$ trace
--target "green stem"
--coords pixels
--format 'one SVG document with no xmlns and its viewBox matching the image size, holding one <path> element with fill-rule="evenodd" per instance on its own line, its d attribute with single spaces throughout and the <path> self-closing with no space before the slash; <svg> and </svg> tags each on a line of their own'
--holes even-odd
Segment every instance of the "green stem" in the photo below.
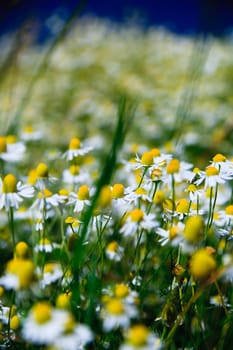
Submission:
<svg viewBox="0 0 233 350">
<path fill-rule="evenodd" d="M 140 188 L 140 187 L 142 183 L 146 173 L 149 167 L 147 166 L 145 166 L 143 172 L 143 174 L 142 175 L 139 183 L 137 189 Z"/>
<path fill-rule="evenodd" d="M 14 251 L 15 249 L 16 243 L 15 234 L 14 219 L 14 211 L 13 207 L 10 207 L 9 210 L 9 223 L 11 230 L 12 238 L 13 246 Z"/>
<path fill-rule="evenodd" d="M 151 199 L 152 199 L 151 203 L 149 204 L 147 210 L 147 214 L 149 214 L 152 206 L 153 204 L 153 200 L 158 188 L 158 186 L 160 182 L 160 180 L 154 182 L 154 187 Z"/>
</svg>

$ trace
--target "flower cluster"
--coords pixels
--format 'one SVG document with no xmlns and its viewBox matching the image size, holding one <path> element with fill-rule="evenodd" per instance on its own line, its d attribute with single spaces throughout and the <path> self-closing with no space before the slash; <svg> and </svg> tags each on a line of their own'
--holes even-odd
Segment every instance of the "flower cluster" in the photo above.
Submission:
<svg viewBox="0 0 233 350">
<path fill-rule="evenodd" d="M 177 107 L 180 98 L 187 98 L 182 93 L 187 57 L 194 43 L 190 38 L 177 38 L 171 34 L 153 30 L 143 33 L 137 28 L 110 28 L 104 23 L 83 21 L 52 54 L 48 72 L 44 72 L 25 108 L 20 127 L 14 136 L 6 129 L 0 139 L 0 348 L 59 350 L 105 349 L 118 350 L 199 349 L 227 349 L 231 333 L 233 305 L 233 160 L 228 136 L 232 126 L 222 122 L 229 114 L 232 98 L 226 98 L 225 104 L 217 103 L 216 94 L 220 93 L 213 82 L 218 76 L 218 82 L 223 81 L 226 68 L 231 62 L 230 50 L 226 43 L 213 42 L 214 56 L 207 57 L 203 69 L 204 80 L 200 87 L 202 95 L 193 105 Z M 117 134 L 111 147 L 113 123 L 117 109 L 124 114 L 124 108 L 116 104 L 116 96 L 123 91 L 140 101 L 128 137 L 120 150 L 121 135 Z M 0 88 L 1 107 L 10 114 L 20 110 L 19 100 L 23 98 L 23 89 L 16 84 L 9 111 L 4 96 L 10 83 L 7 78 Z M 18 82 L 30 73 L 31 64 L 40 56 L 35 47 L 25 54 L 19 52 Z M 197 48 L 195 60 L 206 51 Z M 187 91 L 195 84 L 190 76 Z M 44 120 L 39 123 L 38 115 L 46 116 Z M 212 112 L 217 118 L 207 118 Z M 209 132 L 204 133 L 209 122 Z"/>
</svg>

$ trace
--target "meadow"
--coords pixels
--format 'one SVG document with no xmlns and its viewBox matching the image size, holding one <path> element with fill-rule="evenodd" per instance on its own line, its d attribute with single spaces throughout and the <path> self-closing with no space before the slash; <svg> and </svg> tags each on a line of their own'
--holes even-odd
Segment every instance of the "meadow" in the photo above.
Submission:
<svg viewBox="0 0 233 350">
<path fill-rule="evenodd" d="M 233 223 L 233 123 L 232 118 L 233 96 L 233 48 L 231 38 L 224 38 L 179 36 L 162 28 L 149 28 L 145 30 L 133 24 L 120 25 L 95 18 L 83 18 L 74 23 L 66 23 L 58 34 L 42 45 L 34 42 L 26 32 L 12 33 L 1 38 L 0 77 L 0 343 L 0 349 L 43 350 L 80 350 L 84 349 L 137 350 L 179 349 L 194 350 L 217 350 L 230 349 L 233 335 L 233 257 L 232 253 Z"/>
</svg>

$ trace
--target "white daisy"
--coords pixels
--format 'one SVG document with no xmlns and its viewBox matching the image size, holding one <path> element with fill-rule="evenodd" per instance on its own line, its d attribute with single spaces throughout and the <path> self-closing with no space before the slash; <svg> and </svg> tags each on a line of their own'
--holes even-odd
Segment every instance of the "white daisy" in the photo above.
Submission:
<svg viewBox="0 0 233 350">
<path fill-rule="evenodd" d="M 55 337 L 54 342 L 53 344 L 57 350 L 83 350 L 86 344 L 92 341 L 93 339 L 93 335 L 90 329 L 87 325 L 81 324 L 76 324 L 74 321 L 72 316 L 71 315 L 68 321 L 65 325 L 63 333 L 56 338 Z"/>
<path fill-rule="evenodd" d="M 101 316 L 103 320 L 103 330 L 106 332 L 110 331 L 119 327 L 124 328 L 128 328 L 130 324 L 130 320 L 137 317 L 138 313 L 136 306 L 132 304 L 126 303 L 122 300 L 118 298 L 108 298 L 107 301 L 101 311 Z"/>
<path fill-rule="evenodd" d="M 155 219 L 155 215 L 153 214 L 145 214 L 143 210 L 139 208 L 135 208 L 127 214 L 127 218 L 125 222 L 121 228 L 120 231 L 125 237 L 130 236 L 134 236 L 134 235 L 138 229 L 149 230 L 154 228 L 159 225 L 158 224 Z"/>
<path fill-rule="evenodd" d="M 25 145 L 21 142 L 16 142 L 15 138 L 11 139 L 12 138 L 8 137 L 1 136 L 0 139 L 0 159 L 2 159 L 7 162 L 10 162 L 15 163 L 20 161 L 24 158 L 25 152 Z"/>
<path fill-rule="evenodd" d="M 43 269 L 42 276 L 40 270 L 38 270 L 38 278 L 40 278 L 40 285 L 42 289 L 51 284 L 57 281 L 62 278 L 63 274 L 63 272 L 60 264 L 58 263 L 53 262 L 49 262 L 45 264 Z"/>
<path fill-rule="evenodd" d="M 129 328 L 126 333 L 126 339 L 124 343 L 120 346 L 120 350 L 157 350 L 162 349 L 162 343 L 160 339 L 154 334 L 145 326 L 142 324 L 138 324 Z"/>
<path fill-rule="evenodd" d="M 220 168 L 220 169 L 212 165 L 207 167 L 205 171 L 200 171 L 197 173 L 198 179 L 194 181 L 194 184 L 198 186 L 202 183 L 204 182 L 204 188 L 206 189 L 211 187 L 215 187 L 218 184 L 223 184 L 227 181 L 233 179 L 233 173 L 230 172 Z"/>
<path fill-rule="evenodd" d="M 70 169 L 66 169 L 63 171 L 62 178 L 63 182 L 67 184 L 76 185 L 85 184 L 83 183 L 90 184 L 91 182 L 91 178 L 89 172 L 86 172 L 88 171 L 82 169 L 81 173 L 80 171 L 80 167 L 77 165 L 72 165 L 68 168 Z"/>
<path fill-rule="evenodd" d="M 35 209 L 39 212 L 45 211 L 44 210 L 45 208 L 47 213 L 52 207 L 57 207 L 61 204 L 65 203 L 67 198 L 66 196 L 62 196 L 58 194 L 54 194 L 49 190 L 47 188 L 43 188 L 38 194 L 36 199 L 31 208 L 34 209 Z"/>
<path fill-rule="evenodd" d="M 123 251 L 124 251 L 122 247 L 120 246 L 119 245 L 116 241 L 111 241 L 107 246 L 105 251 L 106 257 L 110 260 L 116 261 L 116 262 L 121 260 L 123 255 Z"/>
<path fill-rule="evenodd" d="M 70 192 L 69 197 L 68 205 L 71 204 L 75 205 L 74 206 L 73 212 L 81 212 L 85 206 L 90 204 L 90 191 L 88 186 L 86 185 L 81 185 L 77 193 L 73 192 Z"/>
<path fill-rule="evenodd" d="M 92 147 L 86 146 L 84 147 L 80 140 L 77 138 L 72 138 L 70 141 L 69 145 L 69 149 L 63 154 L 63 158 L 67 159 L 69 162 L 78 156 L 83 156 L 90 152 L 92 149 Z"/>
<path fill-rule="evenodd" d="M 13 258 L 7 263 L 6 268 L 4 275 L 0 278 L 0 285 L 4 286 L 6 289 L 21 290 L 30 287 L 31 285 L 35 280 L 35 267 L 32 261 L 28 259 Z"/>
<path fill-rule="evenodd" d="M 64 327 L 69 318 L 69 313 L 64 310 L 56 309 L 52 307 L 49 303 L 45 301 L 35 303 L 23 323 L 22 334 L 23 338 L 30 344 L 43 345 L 52 345 L 57 337 L 63 333 Z"/>
<path fill-rule="evenodd" d="M 183 236 L 182 236 L 184 229 L 185 225 L 179 221 L 178 224 L 171 227 L 167 229 L 159 228 L 157 228 L 156 232 L 160 237 L 158 241 L 161 245 L 162 246 L 163 246 L 169 243 L 173 246 L 178 246 L 183 239 Z"/>
<path fill-rule="evenodd" d="M 25 198 L 29 198 L 33 197 L 34 192 L 34 188 L 32 186 L 28 185 L 22 185 L 21 181 L 17 182 L 16 178 L 13 174 L 9 174 L 5 176 L 3 180 L 0 177 L 0 209 L 4 208 L 8 211 L 10 207 L 17 209 L 18 209 L 20 204 L 23 200 Z"/>
<path fill-rule="evenodd" d="M 28 126 L 25 126 L 21 133 L 21 139 L 27 142 L 30 141 L 36 141 L 41 139 L 43 135 L 41 131 L 35 129 L 30 125 L 26 125 Z"/>
<path fill-rule="evenodd" d="M 130 186 L 125 189 L 125 194 L 124 201 L 129 203 L 133 205 L 138 205 L 138 203 L 140 200 L 144 202 L 150 203 L 152 200 L 148 195 L 146 190 L 142 187 L 139 187 L 135 189 L 135 186 L 134 188 Z"/>
</svg>

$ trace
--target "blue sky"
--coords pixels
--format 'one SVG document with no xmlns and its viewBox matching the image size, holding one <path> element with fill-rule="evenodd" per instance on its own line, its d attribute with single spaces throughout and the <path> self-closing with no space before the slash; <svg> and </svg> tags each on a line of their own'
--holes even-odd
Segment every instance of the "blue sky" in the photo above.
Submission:
<svg viewBox="0 0 233 350">
<path fill-rule="evenodd" d="M 109 18 L 118 21 L 125 21 L 129 19 L 133 19 L 145 27 L 151 25 L 160 25 L 165 26 L 178 33 L 193 34 L 201 32 L 209 32 L 216 35 L 222 34 L 228 31 L 233 24 L 233 0 L 150 0 L 141 1 L 137 0 L 87 0 L 83 12 L 86 14 L 91 14 Z M 13 30 L 20 26 L 26 18 L 30 18 L 34 20 L 40 28 L 42 35 L 46 35 L 46 28 L 43 27 L 46 19 L 56 11 L 61 15 L 65 17 L 69 15 L 74 7 L 79 2 L 76 0 L 9 0 L 0 2 L 0 34 L 8 30 Z"/>
</svg>

